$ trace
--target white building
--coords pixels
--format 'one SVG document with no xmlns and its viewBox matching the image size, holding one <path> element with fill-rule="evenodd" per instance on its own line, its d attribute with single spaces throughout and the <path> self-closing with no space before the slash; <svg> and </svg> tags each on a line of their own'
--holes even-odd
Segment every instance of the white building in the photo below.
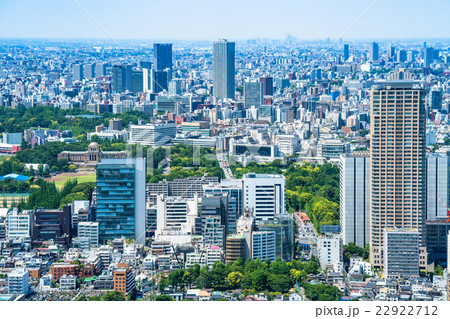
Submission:
<svg viewBox="0 0 450 319">
<path fill-rule="evenodd" d="M 197 195 L 192 199 L 177 197 L 165 197 L 162 195 L 158 195 L 157 200 L 157 231 L 159 234 L 162 230 L 167 229 L 181 228 L 182 226 L 195 227 L 195 219 L 198 215 L 198 200 Z"/>
<path fill-rule="evenodd" d="M 83 238 L 89 238 L 89 247 L 92 248 L 97 248 L 99 243 L 99 223 L 97 222 L 80 222 L 78 225 L 78 237 Z"/>
<path fill-rule="evenodd" d="M 351 155 L 343 154 L 340 157 L 340 215 L 341 231 L 344 245 L 352 242 L 361 248 L 370 242 L 370 158 L 368 153 L 355 153 Z"/>
<path fill-rule="evenodd" d="M 163 145 L 171 141 L 176 136 L 176 132 L 177 126 L 175 123 L 162 123 L 160 124 L 134 125 L 130 125 L 130 143 L 136 143 L 147 146 L 158 147 Z"/>
<path fill-rule="evenodd" d="M 32 228 L 34 216 L 34 211 L 26 211 L 18 212 L 17 208 L 16 208 L 9 212 L 8 212 L 6 220 L 7 222 L 7 229 L 6 233 L 8 239 L 31 238 L 32 232 Z"/>
<path fill-rule="evenodd" d="M 89 201 L 83 200 L 76 200 L 72 202 L 72 227 L 77 227 L 78 223 L 78 215 L 80 210 L 83 209 L 88 209 L 89 207 Z"/>
<path fill-rule="evenodd" d="M 29 278 L 29 271 L 24 268 L 18 268 L 11 271 L 8 275 L 7 279 L 8 285 L 8 294 L 19 294 L 28 295 L 30 291 Z"/>
<path fill-rule="evenodd" d="M 278 134 L 280 135 L 276 135 L 275 142 L 278 147 L 279 152 L 280 152 L 285 156 L 289 156 L 300 151 L 301 151 L 301 142 L 299 136 L 296 134 L 288 135 L 284 135 Z"/>
<path fill-rule="evenodd" d="M 73 275 L 62 275 L 64 276 L 60 277 L 60 289 L 63 290 L 72 290 L 76 289 L 77 277 Z"/>
<path fill-rule="evenodd" d="M 252 254 L 252 259 L 255 260 L 259 258 L 263 261 L 267 259 L 274 261 L 276 258 L 276 235 L 275 231 L 257 231 L 252 233 L 252 244 L 251 248 Z"/>
<path fill-rule="evenodd" d="M 260 174 L 248 173 L 243 176 L 244 194 L 244 208 L 251 208 L 253 211 L 253 216 L 256 221 L 267 220 L 273 220 L 275 216 L 278 216 L 285 211 L 285 196 L 286 180 L 283 175 L 269 174 Z"/>
<path fill-rule="evenodd" d="M 342 262 L 343 258 L 343 251 L 342 238 L 339 236 L 332 236 L 326 237 L 318 238 L 317 242 L 317 246 L 318 256 L 320 263 L 322 269 L 326 269 L 328 267 L 334 267 L 334 262 Z"/>
</svg>

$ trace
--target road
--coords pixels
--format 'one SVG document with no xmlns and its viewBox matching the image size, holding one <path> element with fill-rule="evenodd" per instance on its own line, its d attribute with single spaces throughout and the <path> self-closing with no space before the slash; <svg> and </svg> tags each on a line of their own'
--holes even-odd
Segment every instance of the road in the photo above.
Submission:
<svg viewBox="0 0 450 319">
<path fill-rule="evenodd" d="M 226 180 L 227 179 L 233 179 L 233 176 L 230 168 L 229 165 L 227 157 L 227 153 L 221 152 L 216 151 L 217 160 L 218 160 L 220 166 L 224 172 Z"/>
</svg>

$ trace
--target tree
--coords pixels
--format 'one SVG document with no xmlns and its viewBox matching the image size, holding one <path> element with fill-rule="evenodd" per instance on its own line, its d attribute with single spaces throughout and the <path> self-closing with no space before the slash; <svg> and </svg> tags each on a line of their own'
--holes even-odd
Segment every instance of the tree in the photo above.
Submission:
<svg viewBox="0 0 450 319">
<path fill-rule="evenodd" d="M 159 295 L 155 297 L 155 301 L 173 301 L 173 298 L 171 296 L 164 294 L 163 295 Z"/>
<path fill-rule="evenodd" d="M 100 301 L 102 300 L 100 296 L 96 295 L 97 296 L 92 296 L 87 299 L 90 301 Z"/>
<path fill-rule="evenodd" d="M 442 276 L 443 274 L 443 269 L 441 265 L 439 264 L 435 267 L 434 272 L 434 274 L 437 275 Z"/>
<path fill-rule="evenodd" d="M 103 301 L 124 301 L 125 299 L 122 293 L 117 291 L 107 292 L 103 297 Z"/>
<path fill-rule="evenodd" d="M 267 284 L 267 279 L 268 275 L 266 271 L 262 269 L 258 269 L 254 271 L 252 275 L 252 288 L 256 291 L 262 291 L 266 290 Z"/>
<path fill-rule="evenodd" d="M 279 292 L 284 293 L 288 292 L 292 287 L 294 283 L 290 277 L 286 275 L 281 275 L 271 274 L 268 278 L 268 285 L 271 291 Z"/>
<path fill-rule="evenodd" d="M 240 287 L 241 282 L 243 278 L 244 277 L 242 273 L 238 272 L 230 272 L 226 278 L 226 282 L 229 289 L 236 289 Z"/>
</svg>

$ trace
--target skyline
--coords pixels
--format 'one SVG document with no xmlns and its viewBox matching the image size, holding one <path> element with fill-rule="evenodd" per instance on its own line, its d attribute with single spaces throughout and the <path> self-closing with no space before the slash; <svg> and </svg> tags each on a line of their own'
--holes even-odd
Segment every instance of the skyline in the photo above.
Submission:
<svg viewBox="0 0 450 319">
<path fill-rule="evenodd" d="M 149 39 L 208 40 L 223 38 L 238 40 L 257 38 L 269 38 L 280 39 L 289 34 L 302 40 L 321 39 L 337 39 L 344 33 L 343 39 L 450 39 L 449 23 L 444 14 L 450 7 L 450 3 L 442 0 L 430 1 L 425 8 L 422 2 L 400 0 L 390 4 L 387 0 L 369 1 L 357 1 L 346 0 L 338 2 L 327 0 L 317 2 L 284 0 L 271 7 L 271 2 L 265 0 L 242 3 L 232 0 L 225 3 L 214 4 L 214 10 L 206 9 L 209 3 L 205 0 L 191 1 L 174 0 L 169 3 L 151 3 L 141 0 L 125 1 L 121 0 L 71 1 L 62 2 L 53 0 L 44 0 L 37 3 L 30 0 L 21 1 L 0 1 L 0 38 L 79 39 L 98 39 L 107 38 L 137 40 Z M 403 12 L 406 5 L 409 12 Z M 403 28 L 394 28 L 400 24 Z"/>
</svg>

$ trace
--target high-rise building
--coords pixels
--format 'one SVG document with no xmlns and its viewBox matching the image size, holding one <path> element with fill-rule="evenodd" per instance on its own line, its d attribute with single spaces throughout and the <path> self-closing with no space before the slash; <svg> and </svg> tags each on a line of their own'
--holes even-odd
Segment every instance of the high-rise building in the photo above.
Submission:
<svg viewBox="0 0 450 319">
<path fill-rule="evenodd" d="M 404 50 L 399 50 L 397 53 L 397 62 L 401 62 L 400 63 L 407 61 L 407 52 Z"/>
<path fill-rule="evenodd" d="M 125 299 L 129 293 L 135 288 L 135 280 L 136 274 L 134 270 L 130 268 L 127 263 L 119 263 L 118 268 L 114 272 L 114 291 L 121 292 Z"/>
<path fill-rule="evenodd" d="M 249 108 L 252 106 L 259 108 L 263 103 L 263 83 L 259 82 L 245 82 L 244 85 L 244 104 L 245 108 Z"/>
<path fill-rule="evenodd" d="M 447 207 L 449 203 L 449 158 L 443 154 L 435 153 L 428 153 L 426 157 L 427 168 L 426 175 L 426 220 L 440 220 L 448 218 L 448 212 Z"/>
<path fill-rule="evenodd" d="M 106 64 L 104 63 L 97 63 L 95 66 L 95 77 L 105 76 L 106 74 Z"/>
<path fill-rule="evenodd" d="M 260 77 L 260 81 L 263 85 L 263 95 L 267 95 L 272 96 L 274 92 L 273 85 L 273 77 L 265 76 L 264 77 Z"/>
<path fill-rule="evenodd" d="M 413 278 L 419 276 L 419 232 L 413 228 L 384 228 L 384 270 L 386 278 Z"/>
<path fill-rule="evenodd" d="M 73 81 L 82 81 L 84 78 L 83 65 L 79 64 L 74 64 L 72 68 L 73 74 Z"/>
<path fill-rule="evenodd" d="M 235 99 L 235 42 L 229 42 L 224 39 L 223 40 L 215 41 L 213 48 L 214 62 L 213 95 L 218 99 L 226 99 L 224 98 Z"/>
<path fill-rule="evenodd" d="M 170 70 L 167 69 L 163 70 L 157 70 L 151 69 L 150 72 L 150 88 L 149 88 L 152 93 L 158 93 L 168 89 L 169 77 L 170 77 L 169 72 Z"/>
<path fill-rule="evenodd" d="M 369 60 L 372 61 L 378 61 L 379 57 L 379 47 L 377 43 L 376 42 L 372 42 L 374 43 L 371 43 L 369 54 Z"/>
<path fill-rule="evenodd" d="M 428 98 L 428 106 L 429 110 L 436 110 L 440 111 L 442 110 L 443 98 L 443 92 L 442 87 L 437 86 L 433 86 L 430 91 Z"/>
<path fill-rule="evenodd" d="M 388 45 L 387 52 L 387 57 L 390 58 L 394 58 L 395 56 L 396 48 L 394 46 L 390 45 L 389 47 Z"/>
<path fill-rule="evenodd" d="M 163 71 L 168 68 L 172 70 L 172 44 L 168 44 L 156 43 L 154 45 L 154 55 L 153 66 L 154 70 L 159 71 Z"/>
<path fill-rule="evenodd" d="M 371 90 L 371 140 L 370 163 L 371 167 L 370 182 L 370 207 L 371 229 L 370 234 L 371 252 L 370 257 L 372 264 L 379 267 L 383 266 L 383 232 L 385 228 L 400 227 L 416 228 L 419 232 L 421 244 L 425 217 L 426 202 L 425 190 L 426 176 L 425 149 L 426 123 L 425 108 L 426 92 L 418 86 L 420 82 L 408 81 L 387 81 L 381 82 Z"/>
<path fill-rule="evenodd" d="M 237 259 L 241 258 L 245 261 L 246 258 L 245 249 L 246 242 L 244 237 L 240 235 L 232 235 L 227 237 L 226 242 L 226 263 L 232 263 L 236 261 Z"/>
<path fill-rule="evenodd" d="M 136 243 L 145 244 L 145 218 L 146 214 L 145 199 L 145 181 L 146 175 L 144 158 L 128 159 L 102 159 L 97 166 L 97 221 L 99 224 L 99 239 L 101 243 L 109 242 L 116 238 L 125 237 L 125 238 L 134 239 Z"/>
<path fill-rule="evenodd" d="M 132 65 L 115 65 L 112 67 L 111 88 L 112 93 L 121 93 L 127 90 L 131 92 L 132 90 Z"/>
<path fill-rule="evenodd" d="M 434 49 L 432 47 L 428 47 L 424 49 L 424 66 L 427 67 L 431 65 L 433 63 L 434 59 Z"/>
<path fill-rule="evenodd" d="M 343 60 L 344 62 L 348 60 L 349 56 L 349 44 L 344 44 L 343 55 Z"/>
<path fill-rule="evenodd" d="M 342 154 L 340 158 L 340 214 L 341 230 L 344 246 L 352 242 L 358 246 L 363 248 L 370 241 L 370 158 L 367 152 L 362 153 Z"/>
<path fill-rule="evenodd" d="M 287 213 L 283 213 L 272 220 L 266 221 L 261 221 L 257 222 L 257 226 L 259 231 L 275 232 L 275 253 L 277 258 L 280 257 L 284 261 L 289 261 L 293 259 L 294 245 L 293 220 L 291 215 Z"/>
<path fill-rule="evenodd" d="M 143 86 L 143 72 L 142 70 L 134 69 L 136 70 L 132 70 L 132 92 L 135 93 L 139 93 L 144 91 Z"/>
<path fill-rule="evenodd" d="M 89 79 L 93 79 L 95 76 L 95 64 L 86 64 L 85 63 L 83 72 L 84 74 L 84 78 Z"/>
<path fill-rule="evenodd" d="M 271 220 L 285 212 L 285 196 L 286 180 L 283 175 L 267 174 L 260 174 L 248 173 L 243 176 L 244 208 L 249 208 L 253 209 L 253 216 L 256 221 Z"/>
</svg>

